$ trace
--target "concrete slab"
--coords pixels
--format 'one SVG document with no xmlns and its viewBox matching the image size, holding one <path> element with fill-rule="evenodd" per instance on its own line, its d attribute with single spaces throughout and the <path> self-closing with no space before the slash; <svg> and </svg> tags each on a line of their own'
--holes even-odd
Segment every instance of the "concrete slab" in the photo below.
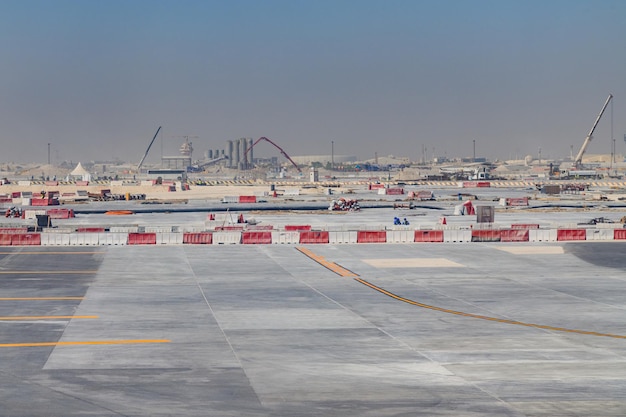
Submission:
<svg viewBox="0 0 626 417">
<path fill-rule="evenodd" d="M 37 248 L 38 255 L 24 253 L 32 249 L 6 248 L 0 256 L 0 268 L 8 273 L 0 276 L 0 312 L 5 315 L 98 315 L 94 320 L 62 319 L 0 322 L 0 414 L 10 416 L 84 415 L 103 416 L 366 416 L 387 417 L 403 415 L 452 416 L 621 416 L 626 414 L 626 353 L 624 276 L 626 242 L 607 243 L 516 245 L 478 242 L 466 245 L 425 244 L 307 245 L 313 253 L 356 273 L 358 279 L 339 276 L 296 250 L 296 246 L 148 246 L 99 248 L 79 256 L 75 249 Z M 78 345 L 8 346 L 20 342 L 83 342 Z M 464 267 L 443 267 L 433 260 L 445 260 Z M 48 274 L 57 268 L 78 273 Z"/>
</svg>

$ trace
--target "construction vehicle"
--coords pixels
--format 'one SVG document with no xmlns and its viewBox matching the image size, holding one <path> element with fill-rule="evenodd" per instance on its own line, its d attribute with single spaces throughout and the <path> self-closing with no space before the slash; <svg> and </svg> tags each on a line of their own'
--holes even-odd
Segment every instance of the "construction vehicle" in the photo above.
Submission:
<svg viewBox="0 0 626 417">
<path fill-rule="evenodd" d="M 573 162 L 574 162 L 574 165 L 577 169 L 581 167 L 582 163 L 582 158 L 588 146 L 592 139 L 593 134 L 599 122 L 609 103 L 613 97 L 611 93 L 609 95 L 594 123 L 585 140 Z"/>
</svg>

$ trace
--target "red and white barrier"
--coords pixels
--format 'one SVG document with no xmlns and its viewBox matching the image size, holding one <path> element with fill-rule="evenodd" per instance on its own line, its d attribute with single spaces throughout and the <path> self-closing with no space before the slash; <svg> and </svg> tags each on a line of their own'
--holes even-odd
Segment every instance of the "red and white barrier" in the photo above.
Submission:
<svg viewBox="0 0 626 417">
<path fill-rule="evenodd" d="M 586 229 L 557 229 L 557 241 L 575 241 L 586 240 Z"/>
<path fill-rule="evenodd" d="M 210 232 L 188 233 L 183 233 L 183 244 L 212 244 L 213 240 L 213 234 Z"/>
<path fill-rule="evenodd" d="M 529 242 L 529 231 L 522 229 L 505 229 L 500 231 L 500 242 Z"/>
<path fill-rule="evenodd" d="M 156 244 L 156 233 L 128 233 L 128 245 L 137 245 Z"/>
<path fill-rule="evenodd" d="M 272 244 L 272 231 L 244 231 L 241 236 L 241 244 Z"/>
<path fill-rule="evenodd" d="M 371 231 L 361 230 L 357 232 L 357 243 L 386 243 L 387 241 L 386 235 L 386 231 L 382 230 Z"/>
<path fill-rule="evenodd" d="M 501 239 L 501 230 L 477 230 L 475 229 L 471 231 L 471 242 L 499 242 Z"/>
<path fill-rule="evenodd" d="M 299 244 L 329 244 L 329 231 L 300 231 L 299 233 L 300 239 Z"/>
<path fill-rule="evenodd" d="M 444 235 L 443 230 L 414 230 L 414 242 L 444 242 Z"/>
</svg>

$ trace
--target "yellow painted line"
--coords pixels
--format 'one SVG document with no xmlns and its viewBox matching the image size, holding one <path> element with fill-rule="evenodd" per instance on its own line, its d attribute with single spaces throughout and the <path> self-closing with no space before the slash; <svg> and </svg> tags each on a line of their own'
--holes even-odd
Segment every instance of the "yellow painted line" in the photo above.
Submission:
<svg viewBox="0 0 626 417">
<path fill-rule="evenodd" d="M 11 255 L 35 255 L 33 254 L 42 255 L 59 255 L 80 254 L 103 254 L 107 252 L 86 252 L 82 251 L 72 252 L 53 252 L 37 251 L 19 252 L 15 251 L 17 252 L 0 252 L 0 254 Z"/>
<path fill-rule="evenodd" d="M 15 297 L 11 298 L 7 297 L 3 297 L 5 298 L 0 298 L 0 301 L 31 301 L 48 300 L 55 301 L 76 300 L 82 300 L 85 298 L 83 297 Z"/>
<path fill-rule="evenodd" d="M 58 271 L 53 271 L 0 271 L 0 274 L 5 275 L 28 274 L 56 275 L 63 274 L 94 274 L 98 272 L 97 270 L 85 270 L 63 271 Z"/>
<path fill-rule="evenodd" d="M 621 335 L 582 330 L 557 327 L 523 322 L 513 320 L 503 319 L 481 315 L 452 310 L 434 306 L 422 303 L 405 298 L 392 293 L 366 281 L 360 278 L 356 277 L 355 280 L 379 292 L 397 300 L 423 308 L 455 315 L 496 322 L 515 325 L 542 329 L 554 331 L 580 334 L 585 335 L 608 337 L 613 338 L 626 339 L 626 335 Z"/>
<path fill-rule="evenodd" d="M 87 316 L 88 315 L 82 316 L 78 316 L 67 315 L 63 316 L 0 316 L 0 321 L 7 321 L 11 320 L 15 321 L 24 320 L 40 320 L 61 319 L 97 319 L 100 317 L 95 315 Z"/>
<path fill-rule="evenodd" d="M 90 345 L 111 345 L 134 344 L 166 343 L 172 342 L 170 340 L 164 339 L 141 339 L 137 340 L 113 340 L 91 341 L 55 342 L 45 342 L 23 343 L 12 343 L 0 344 L 0 348 L 7 347 L 34 347 L 57 346 L 67 346 Z"/>
<path fill-rule="evenodd" d="M 325 260 L 323 256 L 318 256 L 308 249 L 303 247 L 297 247 L 296 249 L 311 259 L 335 273 L 343 277 L 358 277 L 358 275 L 332 262 Z"/>
</svg>

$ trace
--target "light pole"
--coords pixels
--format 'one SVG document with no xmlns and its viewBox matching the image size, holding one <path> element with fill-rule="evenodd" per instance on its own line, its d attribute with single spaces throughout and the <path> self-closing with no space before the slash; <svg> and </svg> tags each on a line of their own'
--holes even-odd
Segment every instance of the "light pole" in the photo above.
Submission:
<svg viewBox="0 0 626 417">
<path fill-rule="evenodd" d="M 49 166 L 51 162 L 50 157 L 50 145 L 52 144 L 48 143 L 47 145 L 48 155 L 48 164 Z"/>
<path fill-rule="evenodd" d="M 334 141 L 331 141 L 331 170 L 335 171 L 334 170 Z"/>
</svg>

